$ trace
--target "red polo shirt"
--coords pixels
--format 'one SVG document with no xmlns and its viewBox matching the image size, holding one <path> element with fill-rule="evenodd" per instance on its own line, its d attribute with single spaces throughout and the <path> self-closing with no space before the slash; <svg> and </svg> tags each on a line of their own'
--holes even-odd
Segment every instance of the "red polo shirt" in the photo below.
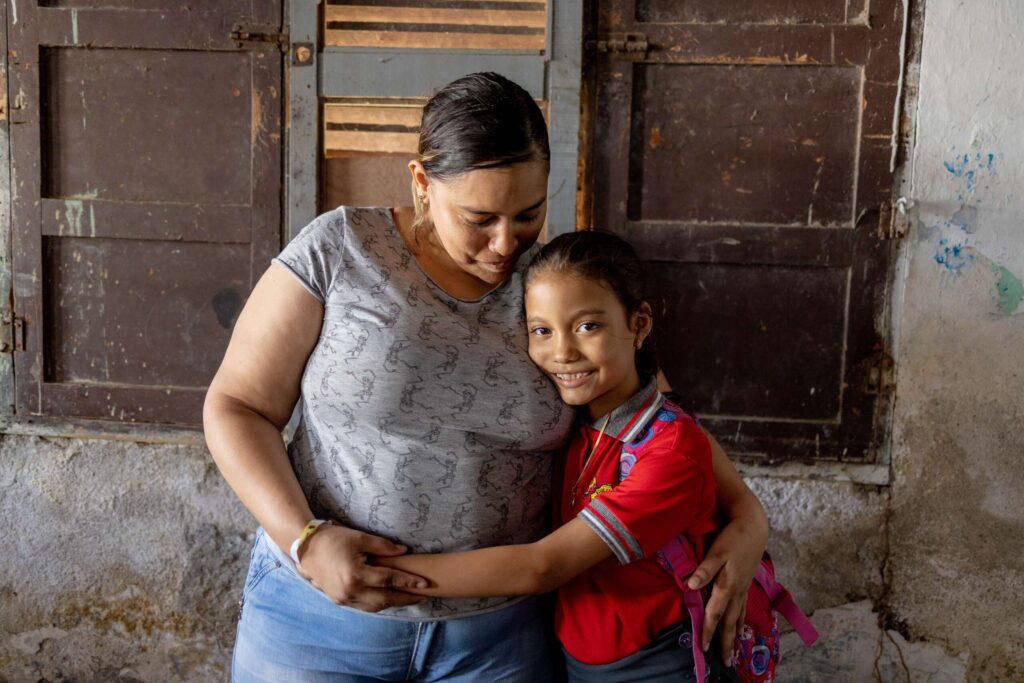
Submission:
<svg viewBox="0 0 1024 683">
<path fill-rule="evenodd" d="M 614 555 L 560 587 L 555 629 L 568 654 L 586 664 L 602 664 L 616 661 L 650 644 L 660 631 L 689 619 L 681 594 L 671 575 L 657 563 L 654 554 L 678 533 L 684 533 L 701 560 L 705 554 L 705 538 L 717 529 L 715 487 L 709 442 L 694 420 L 661 396 L 653 381 L 610 415 L 603 437 L 598 441 L 602 417 L 597 426 L 582 424 L 567 452 L 556 510 L 558 526 L 579 515 L 611 548 Z"/>
</svg>

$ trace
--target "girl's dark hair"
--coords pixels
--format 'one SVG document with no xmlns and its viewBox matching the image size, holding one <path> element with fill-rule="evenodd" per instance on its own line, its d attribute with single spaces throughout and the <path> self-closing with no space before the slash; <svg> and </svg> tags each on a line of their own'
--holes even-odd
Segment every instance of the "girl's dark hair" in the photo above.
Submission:
<svg viewBox="0 0 1024 683">
<path fill-rule="evenodd" d="M 526 288 L 538 277 L 547 273 L 567 274 L 602 282 L 613 292 L 625 309 L 628 317 L 638 311 L 643 303 L 648 303 L 654 312 L 654 300 L 648 287 L 645 264 L 640 260 L 630 244 L 616 235 L 598 231 L 581 231 L 561 235 L 547 243 L 533 258 L 524 272 L 523 281 Z M 653 328 L 640 350 L 636 351 L 635 358 L 637 370 L 641 376 L 654 376 L 658 371 Z"/>
<path fill-rule="evenodd" d="M 497 73 L 483 72 L 465 75 L 436 91 L 424 106 L 419 135 L 418 154 L 428 176 L 444 180 L 474 169 L 499 167 L 537 159 L 551 161 L 547 130 L 543 114 L 534 100 L 522 87 Z"/>
</svg>

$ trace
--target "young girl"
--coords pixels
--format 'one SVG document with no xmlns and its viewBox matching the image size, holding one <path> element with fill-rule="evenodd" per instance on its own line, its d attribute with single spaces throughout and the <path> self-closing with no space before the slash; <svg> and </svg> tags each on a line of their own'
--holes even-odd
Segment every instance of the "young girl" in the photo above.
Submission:
<svg viewBox="0 0 1024 683">
<path fill-rule="evenodd" d="M 683 593 L 654 555 L 681 532 L 699 557 L 703 557 L 706 538 L 716 530 L 715 484 L 708 441 L 694 420 L 657 392 L 652 347 L 653 311 L 642 290 L 643 267 L 627 242 L 606 233 L 580 232 L 557 237 L 539 252 L 523 276 L 530 357 L 552 380 L 566 403 L 580 407 L 578 429 L 568 449 L 560 477 L 556 482 L 555 531 L 537 542 L 448 554 L 379 558 L 379 563 L 427 578 L 431 586 L 410 591 L 430 596 L 475 597 L 537 594 L 559 588 L 555 628 L 565 653 L 570 680 L 694 681 L 694 659 L 689 641 L 690 623 Z"/>
</svg>

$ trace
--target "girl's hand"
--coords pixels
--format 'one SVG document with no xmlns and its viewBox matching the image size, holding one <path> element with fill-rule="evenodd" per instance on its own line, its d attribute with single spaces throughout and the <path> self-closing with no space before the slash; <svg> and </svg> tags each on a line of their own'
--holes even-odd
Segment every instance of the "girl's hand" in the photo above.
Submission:
<svg viewBox="0 0 1024 683">
<path fill-rule="evenodd" d="M 744 623 L 748 591 L 759 566 L 768 536 L 767 522 L 757 519 L 736 519 L 723 528 L 705 558 L 688 581 L 690 589 L 699 589 L 714 579 L 712 595 L 706 606 L 701 647 L 706 652 L 716 629 L 720 627 L 719 639 L 724 664 L 730 667 L 735 647 L 736 632 Z"/>
<path fill-rule="evenodd" d="M 406 554 L 407 548 L 383 538 L 338 525 L 326 525 L 309 538 L 304 547 L 299 570 L 312 584 L 335 603 L 368 612 L 376 612 L 390 607 L 417 604 L 426 599 L 401 591 L 406 588 L 424 588 L 428 583 L 420 577 L 395 569 L 371 566 L 368 561 L 368 556 L 396 556 Z"/>
</svg>

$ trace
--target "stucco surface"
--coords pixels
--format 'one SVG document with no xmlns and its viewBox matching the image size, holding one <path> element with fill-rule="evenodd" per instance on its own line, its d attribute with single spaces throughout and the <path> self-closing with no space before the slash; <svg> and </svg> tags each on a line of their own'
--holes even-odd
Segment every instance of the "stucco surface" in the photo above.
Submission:
<svg viewBox="0 0 1024 683">
<path fill-rule="evenodd" d="M 778 669 L 778 679 L 787 683 L 862 683 L 867 681 L 929 683 L 966 683 L 967 653 L 956 656 L 949 655 L 940 645 L 924 642 L 909 643 L 899 632 L 880 627 L 878 613 L 874 612 L 871 601 L 860 601 L 833 608 L 818 609 L 813 616 L 822 639 L 812 648 L 804 648 L 795 633 L 785 634 L 782 644 L 782 660 Z"/>
<path fill-rule="evenodd" d="M 0 438 L 0 527 L 6 530 L 0 562 L 0 680 L 23 681 L 54 680 L 99 681 L 121 680 L 198 681 L 224 680 L 253 523 L 216 471 L 205 449 L 123 442 L 52 439 L 6 435 Z"/>
<path fill-rule="evenodd" d="M 746 480 L 765 507 L 771 526 L 770 550 L 776 563 L 779 578 L 793 593 L 801 607 L 809 611 L 869 598 L 876 600 L 882 595 L 881 569 L 884 555 L 884 539 L 880 531 L 884 524 L 886 496 L 879 487 L 843 482 L 830 482 L 765 477 Z"/>
<path fill-rule="evenodd" d="M 1020 681 L 1024 672 L 1024 544 L 1024 309 L 1016 293 L 1024 272 L 1024 141 L 1019 130 L 1024 91 L 1019 69 L 1024 62 L 1024 14 L 1019 3 L 1007 0 L 978 4 L 952 0 L 930 0 L 926 3 L 916 143 L 911 167 L 911 224 L 901 276 L 902 297 L 897 300 L 897 395 L 894 419 L 889 609 L 908 637 L 930 639 L 970 653 L 969 680 Z"/>
<path fill-rule="evenodd" d="M 6 435 L 0 438 L 0 524 L 20 531 L 5 538 L 5 552 L 0 558 L 0 590 L 4 606 L 0 619 L 0 680 L 23 681 L 54 680 L 103 681 L 117 680 L 196 681 L 227 680 L 237 603 L 253 528 L 251 518 L 231 494 L 203 448 L 95 440 L 54 439 Z M 780 575 L 807 610 L 827 608 L 878 594 L 882 546 L 879 533 L 885 497 L 877 487 L 846 483 L 767 478 L 749 480 L 773 518 L 772 548 L 778 560 Z M 838 666 L 852 666 L 852 648 Z"/>
</svg>

